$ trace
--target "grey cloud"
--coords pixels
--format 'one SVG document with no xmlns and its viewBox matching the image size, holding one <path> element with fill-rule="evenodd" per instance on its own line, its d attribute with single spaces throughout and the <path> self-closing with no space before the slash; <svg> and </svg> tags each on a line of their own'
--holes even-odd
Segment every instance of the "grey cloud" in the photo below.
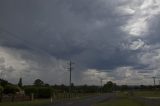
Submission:
<svg viewBox="0 0 160 106">
<path fill-rule="evenodd" d="M 45 79 L 44 71 L 50 73 L 58 72 L 60 69 L 59 75 L 63 75 L 62 73 L 64 69 L 62 67 L 68 60 L 72 59 L 76 64 L 76 69 L 78 74 L 75 74 L 75 81 L 76 79 L 76 75 L 80 77 L 81 72 L 89 69 L 108 70 L 113 70 L 119 67 L 127 66 L 131 66 L 136 69 L 142 69 L 147 66 L 136 61 L 140 60 L 137 55 L 144 51 L 140 50 L 133 51 L 128 49 L 123 49 L 123 44 L 127 44 L 133 41 L 138 38 L 129 38 L 127 34 L 119 28 L 124 25 L 131 16 L 121 14 L 116 11 L 117 6 L 122 5 L 129 1 L 114 0 L 110 1 L 100 0 L 45 0 L 47 1 L 39 0 L 16 0 L 12 1 L 0 0 L 0 15 L 1 13 L 0 22 L 0 46 L 6 48 L 10 48 L 12 52 L 9 54 L 19 54 L 21 60 L 25 60 L 27 65 L 29 65 L 29 67 L 23 71 L 30 70 L 38 74 Z M 52 66 L 53 64 L 57 64 L 56 61 L 60 61 L 60 66 L 58 65 Z M 148 41 L 149 40 L 154 41 L 149 38 L 142 38 Z M 156 36 L 159 32 L 155 31 L 154 35 Z M 55 75 L 55 81 L 57 77 Z M 53 72 L 49 70 L 54 70 Z"/>
<path fill-rule="evenodd" d="M 7 22 L 9 17 L 5 18 L 2 23 L 6 21 L 7 25 L 8 23 L 7 29 L 18 37 L 14 39 L 12 34 L 6 33 L 13 37 L 7 40 L 9 41 L 3 45 L 10 46 L 8 45 L 14 46 L 17 48 L 27 48 L 26 45 L 32 46 L 32 44 L 34 48 L 39 48 L 49 52 L 49 54 L 54 56 L 58 58 L 64 58 L 68 57 L 70 58 L 75 55 L 79 55 L 89 49 L 92 53 L 92 51 L 97 52 L 93 49 L 100 49 L 97 51 L 108 54 L 108 52 L 114 52 L 111 47 L 119 46 L 123 36 L 119 33 L 116 32 L 118 28 L 121 24 L 121 21 L 116 21 L 120 17 L 118 17 L 112 13 L 112 8 L 108 4 L 107 6 L 102 2 L 87 0 L 89 1 L 62 1 L 61 2 L 55 1 L 49 1 L 45 3 L 41 1 L 37 2 L 38 1 L 30 1 L 20 2 L 18 1 L 13 4 L 5 3 L 10 6 L 10 9 L 4 11 L 11 12 L 13 16 L 11 22 Z M 25 40 L 24 44 L 20 41 L 16 39 L 22 40 L 20 39 Z M 14 44 L 14 42 L 20 42 L 19 44 Z M 115 22 L 111 24 L 111 20 Z M 101 27 L 101 24 L 104 24 L 104 26 Z M 96 55 L 99 53 L 95 53 L 95 57 Z M 7 6 L 4 8 L 7 9 Z M 30 7 L 28 11 L 28 10 L 29 5 Z"/>
<path fill-rule="evenodd" d="M 2 57 L 0 57 L 0 64 L 1 64 L 5 63 L 5 59 Z"/>
<path fill-rule="evenodd" d="M 160 29 L 159 31 L 160 23 L 160 19 L 159 21 L 160 15 L 156 15 L 156 17 L 154 18 L 155 19 L 150 22 L 150 26 L 149 29 L 151 30 L 149 34 L 148 33 L 148 37 L 147 35 L 146 38 L 148 41 L 148 43 L 151 43 L 149 44 L 154 45 L 159 44 L 160 36 L 159 37 Z"/>
</svg>

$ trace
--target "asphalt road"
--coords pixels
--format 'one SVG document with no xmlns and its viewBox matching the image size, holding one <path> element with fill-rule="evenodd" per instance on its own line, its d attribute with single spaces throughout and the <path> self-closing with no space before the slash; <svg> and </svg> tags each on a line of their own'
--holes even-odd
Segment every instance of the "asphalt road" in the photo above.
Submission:
<svg viewBox="0 0 160 106">
<path fill-rule="evenodd" d="M 115 94 L 102 94 L 104 95 L 96 96 L 88 97 L 84 99 L 79 100 L 75 100 L 63 102 L 50 105 L 48 106 L 92 106 L 92 105 L 97 103 L 100 102 L 111 99 L 114 95 Z"/>
</svg>

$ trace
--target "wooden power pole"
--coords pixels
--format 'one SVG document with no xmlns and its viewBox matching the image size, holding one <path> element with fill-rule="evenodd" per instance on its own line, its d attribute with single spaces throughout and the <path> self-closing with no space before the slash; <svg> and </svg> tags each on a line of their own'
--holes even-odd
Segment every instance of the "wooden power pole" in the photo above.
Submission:
<svg viewBox="0 0 160 106">
<path fill-rule="evenodd" d="M 69 93 L 71 97 L 71 95 L 72 89 L 71 91 L 72 87 L 71 89 L 72 83 L 72 76 L 73 64 L 75 64 L 71 61 L 69 61 L 69 67 L 67 68 L 69 72 Z"/>
</svg>

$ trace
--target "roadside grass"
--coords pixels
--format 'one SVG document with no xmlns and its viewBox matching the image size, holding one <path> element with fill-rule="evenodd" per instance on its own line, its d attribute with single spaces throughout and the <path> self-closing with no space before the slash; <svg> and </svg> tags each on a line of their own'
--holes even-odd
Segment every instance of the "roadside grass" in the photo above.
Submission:
<svg viewBox="0 0 160 106">
<path fill-rule="evenodd" d="M 0 106 L 41 106 L 46 105 L 50 103 L 50 100 L 48 99 L 44 100 L 46 99 L 43 99 L 41 100 L 28 101 L 20 102 L 6 102 L 0 103 Z"/>
<path fill-rule="evenodd" d="M 121 98 L 113 99 L 105 102 L 94 105 L 95 106 L 146 106 L 143 104 L 138 102 L 133 100 L 133 99 L 125 97 L 123 97 Z"/>
<path fill-rule="evenodd" d="M 136 96 L 141 97 L 160 97 L 160 91 L 132 91 L 132 94 L 133 95 L 130 95 L 131 93 L 130 91 L 126 92 L 120 92 L 116 93 L 116 96 L 124 96 L 122 97 L 126 96 L 124 97 L 128 96 L 133 96 L 138 97 Z"/>
<path fill-rule="evenodd" d="M 4 102 L 0 103 L 0 106 L 42 106 L 46 105 L 51 104 L 51 100 L 49 99 L 37 99 L 33 101 L 29 101 L 17 102 Z M 64 98 L 64 95 L 60 94 L 59 93 L 58 97 L 53 99 L 53 102 L 61 102 L 67 100 L 82 100 L 86 98 L 91 96 L 95 96 L 100 95 L 96 93 L 94 94 L 81 94 L 80 96 L 80 94 L 74 97 L 73 95 L 72 98 Z"/>
<path fill-rule="evenodd" d="M 142 100 L 138 100 L 137 96 L 138 97 L 160 97 L 160 91 L 134 91 L 130 92 L 118 92 L 116 93 L 116 97 L 112 98 L 112 99 L 105 102 L 99 103 L 93 106 L 146 106 L 147 104 Z"/>
<path fill-rule="evenodd" d="M 134 96 L 148 97 L 160 97 L 160 91 L 136 91 L 135 93 L 134 91 Z"/>
<path fill-rule="evenodd" d="M 160 91 L 131 91 L 133 92 L 127 91 L 129 92 L 118 92 L 116 93 L 116 97 L 113 98 L 105 102 L 99 103 L 93 106 L 146 106 L 144 102 L 142 101 L 137 100 L 136 97 L 160 97 Z"/>
</svg>

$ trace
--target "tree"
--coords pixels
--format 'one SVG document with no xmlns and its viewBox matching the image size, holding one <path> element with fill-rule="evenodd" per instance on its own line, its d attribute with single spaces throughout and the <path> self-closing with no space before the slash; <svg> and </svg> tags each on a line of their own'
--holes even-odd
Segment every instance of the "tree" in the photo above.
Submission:
<svg viewBox="0 0 160 106">
<path fill-rule="evenodd" d="M 74 83 L 71 83 L 71 86 L 69 87 L 74 88 Z"/>
<path fill-rule="evenodd" d="M 3 88 L 0 84 L 0 93 L 2 93 L 4 89 Z"/>
<path fill-rule="evenodd" d="M 34 85 L 37 86 L 43 86 L 44 84 L 44 82 L 42 80 L 38 79 L 37 78 L 34 82 Z"/>
<path fill-rule="evenodd" d="M 21 89 L 22 85 L 22 78 L 20 78 L 18 84 L 18 85 Z"/>
<path fill-rule="evenodd" d="M 104 85 L 103 90 L 106 92 L 112 92 L 114 88 L 115 84 L 113 82 L 109 81 Z"/>
<path fill-rule="evenodd" d="M 3 90 L 4 94 L 15 94 L 15 93 L 20 91 L 20 88 L 18 86 L 12 85 L 8 85 L 4 87 L 4 92 Z"/>
<path fill-rule="evenodd" d="M 52 87 L 38 86 L 24 86 L 24 90 L 26 95 L 31 96 L 31 94 L 34 94 L 35 97 L 40 98 L 47 98 L 51 97 L 51 96 L 53 93 L 53 88 Z"/>
<path fill-rule="evenodd" d="M 122 85 L 121 87 L 121 91 L 125 91 L 129 89 L 130 88 L 126 85 Z"/>
<path fill-rule="evenodd" d="M 0 103 L 2 100 L 2 96 L 3 90 L 4 90 L 2 86 L 0 84 Z"/>
<path fill-rule="evenodd" d="M 3 79 L 0 79 L 0 85 L 4 87 L 8 85 L 8 84 L 12 84 L 7 81 Z"/>
</svg>

